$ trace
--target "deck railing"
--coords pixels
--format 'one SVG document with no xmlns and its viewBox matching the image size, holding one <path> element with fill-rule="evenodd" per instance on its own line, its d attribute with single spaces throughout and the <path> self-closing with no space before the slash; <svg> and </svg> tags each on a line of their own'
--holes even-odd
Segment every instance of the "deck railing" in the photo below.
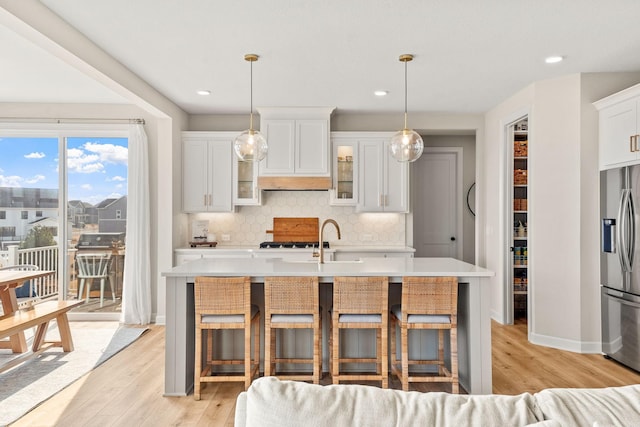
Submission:
<svg viewBox="0 0 640 427">
<path fill-rule="evenodd" d="M 37 265 L 40 270 L 58 271 L 58 246 L 52 246 L 24 249 L 19 249 L 18 246 L 9 246 L 7 251 L 0 251 L 0 266 L 5 267 L 9 266 L 26 264 Z M 33 280 L 33 288 L 39 298 L 45 299 L 57 296 L 59 292 L 58 274 L 55 274 Z M 70 270 L 75 276 L 75 269 L 73 265 L 75 258 L 74 251 L 69 251 Z"/>
</svg>

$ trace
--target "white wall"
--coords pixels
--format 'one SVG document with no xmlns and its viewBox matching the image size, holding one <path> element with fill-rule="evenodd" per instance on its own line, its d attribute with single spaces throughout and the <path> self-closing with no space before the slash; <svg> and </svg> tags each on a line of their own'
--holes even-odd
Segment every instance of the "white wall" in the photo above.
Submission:
<svg viewBox="0 0 640 427">
<path fill-rule="evenodd" d="M 530 213 L 528 235 L 529 254 L 530 306 L 531 314 L 530 339 L 537 342 L 555 339 L 559 347 L 568 347 L 580 338 L 580 161 L 580 75 L 575 74 L 558 78 L 534 83 L 534 104 L 529 126 L 531 133 L 529 144 L 529 209 Z"/>
<path fill-rule="evenodd" d="M 486 150 L 484 159 L 487 175 L 487 188 L 497 188 L 496 194 L 487 193 L 487 266 L 498 273 L 492 281 L 492 315 L 499 321 L 504 322 L 504 288 L 506 279 L 504 263 L 507 255 L 504 230 L 510 220 L 504 216 L 506 155 L 503 129 L 512 118 L 529 111 L 529 159 L 529 207 L 530 307 L 531 313 L 529 329 L 531 342 L 574 351 L 599 352 L 598 246 L 599 238 L 598 218 L 597 116 L 591 102 L 630 85 L 640 80 L 640 74 L 630 74 L 613 74 L 571 75 L 534 83 L 487 113 L 486 118 Z M 499 167 L 490 167 L 495 164 L 499 158 Z"/>
</svg>

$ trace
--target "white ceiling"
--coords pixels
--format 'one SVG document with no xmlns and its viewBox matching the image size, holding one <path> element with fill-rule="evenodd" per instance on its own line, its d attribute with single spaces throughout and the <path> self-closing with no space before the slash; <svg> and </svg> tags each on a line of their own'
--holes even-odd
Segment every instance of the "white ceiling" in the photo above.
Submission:
<svg viewBox="0 0 640 427">
<path fill-rule="evenodd" d="M 640 71 L 640 0 L 198 0 L 40 0 L 46 6 L 143 79 L 190 114 L 247 113 L 249 106 L 249 63 L 243 59 L 245 53 L 257 53 L 261 59 L 253 65 L 254 106 L 336 106 L 339 112 L 399 112 L 404 108 L 404 65 L 398 61 L 399 54 L 412 53 L 416 59 L 408 64 L 408 112 L 483 113 L 533 81 L 579 72 Z M 119 96 L 0 25 L 1 82 L 0 102 L 124 102 Z M 561 64 L 548 65 L 542 60 L 552 54 L 567 57 Z M 375 89 L 389 90 L 389 95 L 379 99 L 372 94 Z M 197 89 L 210 89 L 211 97 L 196 96 Z"/>
</svg>

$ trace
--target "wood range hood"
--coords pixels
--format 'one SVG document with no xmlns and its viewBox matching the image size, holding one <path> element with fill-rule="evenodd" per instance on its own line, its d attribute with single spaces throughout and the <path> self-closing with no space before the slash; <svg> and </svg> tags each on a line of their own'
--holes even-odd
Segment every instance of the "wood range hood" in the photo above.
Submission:
<svg viewBox="0 0 640 427">
<path fill-rule="evenodd" d="M 258 190 L 328 190 L 333 187 L 331 177 L 318 176 L 320 177 L 308 176 L 260 176 L 258 179 Z"/>
</svg>

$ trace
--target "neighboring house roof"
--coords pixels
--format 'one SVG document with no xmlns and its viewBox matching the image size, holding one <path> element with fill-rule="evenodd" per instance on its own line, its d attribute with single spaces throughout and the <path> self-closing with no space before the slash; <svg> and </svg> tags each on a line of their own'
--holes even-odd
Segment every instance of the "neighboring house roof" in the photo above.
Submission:
<svg viewBox="0 0 640 427">
<path fill-rule="evenodd" d="M 108 198 L 110 199 L 106 199 L 96 205 L 95 207 L 99 209 L 108 207 L 110 205 L 119 199 L 112 198 Z"/>
<path fill-rule="evenodd" d="M 93 207 L 91 203 L 80 200 L 71 200 L 68 202 L 68 206 L 74 208 L 85 209 Z"/>
<path fill-rule="evenodd" d="M 127 196 L 122 196 L 122 197 L 115 199 L 117 198 L 112 198 L 106 199 L 101 202 L 95 206 L 96 208 L 100 209 L 104 209 L 121 200 L 126 199 Z"/>
<path fill-rule="evenodd" d="M 30 222 L 28 223 L 31 225 L 39 225 L 39 223 L 50 222 L 56 225 L 57 227 L 57 220 L 54 219 L 49 217 L 43 217 Z"/>
</svg>

